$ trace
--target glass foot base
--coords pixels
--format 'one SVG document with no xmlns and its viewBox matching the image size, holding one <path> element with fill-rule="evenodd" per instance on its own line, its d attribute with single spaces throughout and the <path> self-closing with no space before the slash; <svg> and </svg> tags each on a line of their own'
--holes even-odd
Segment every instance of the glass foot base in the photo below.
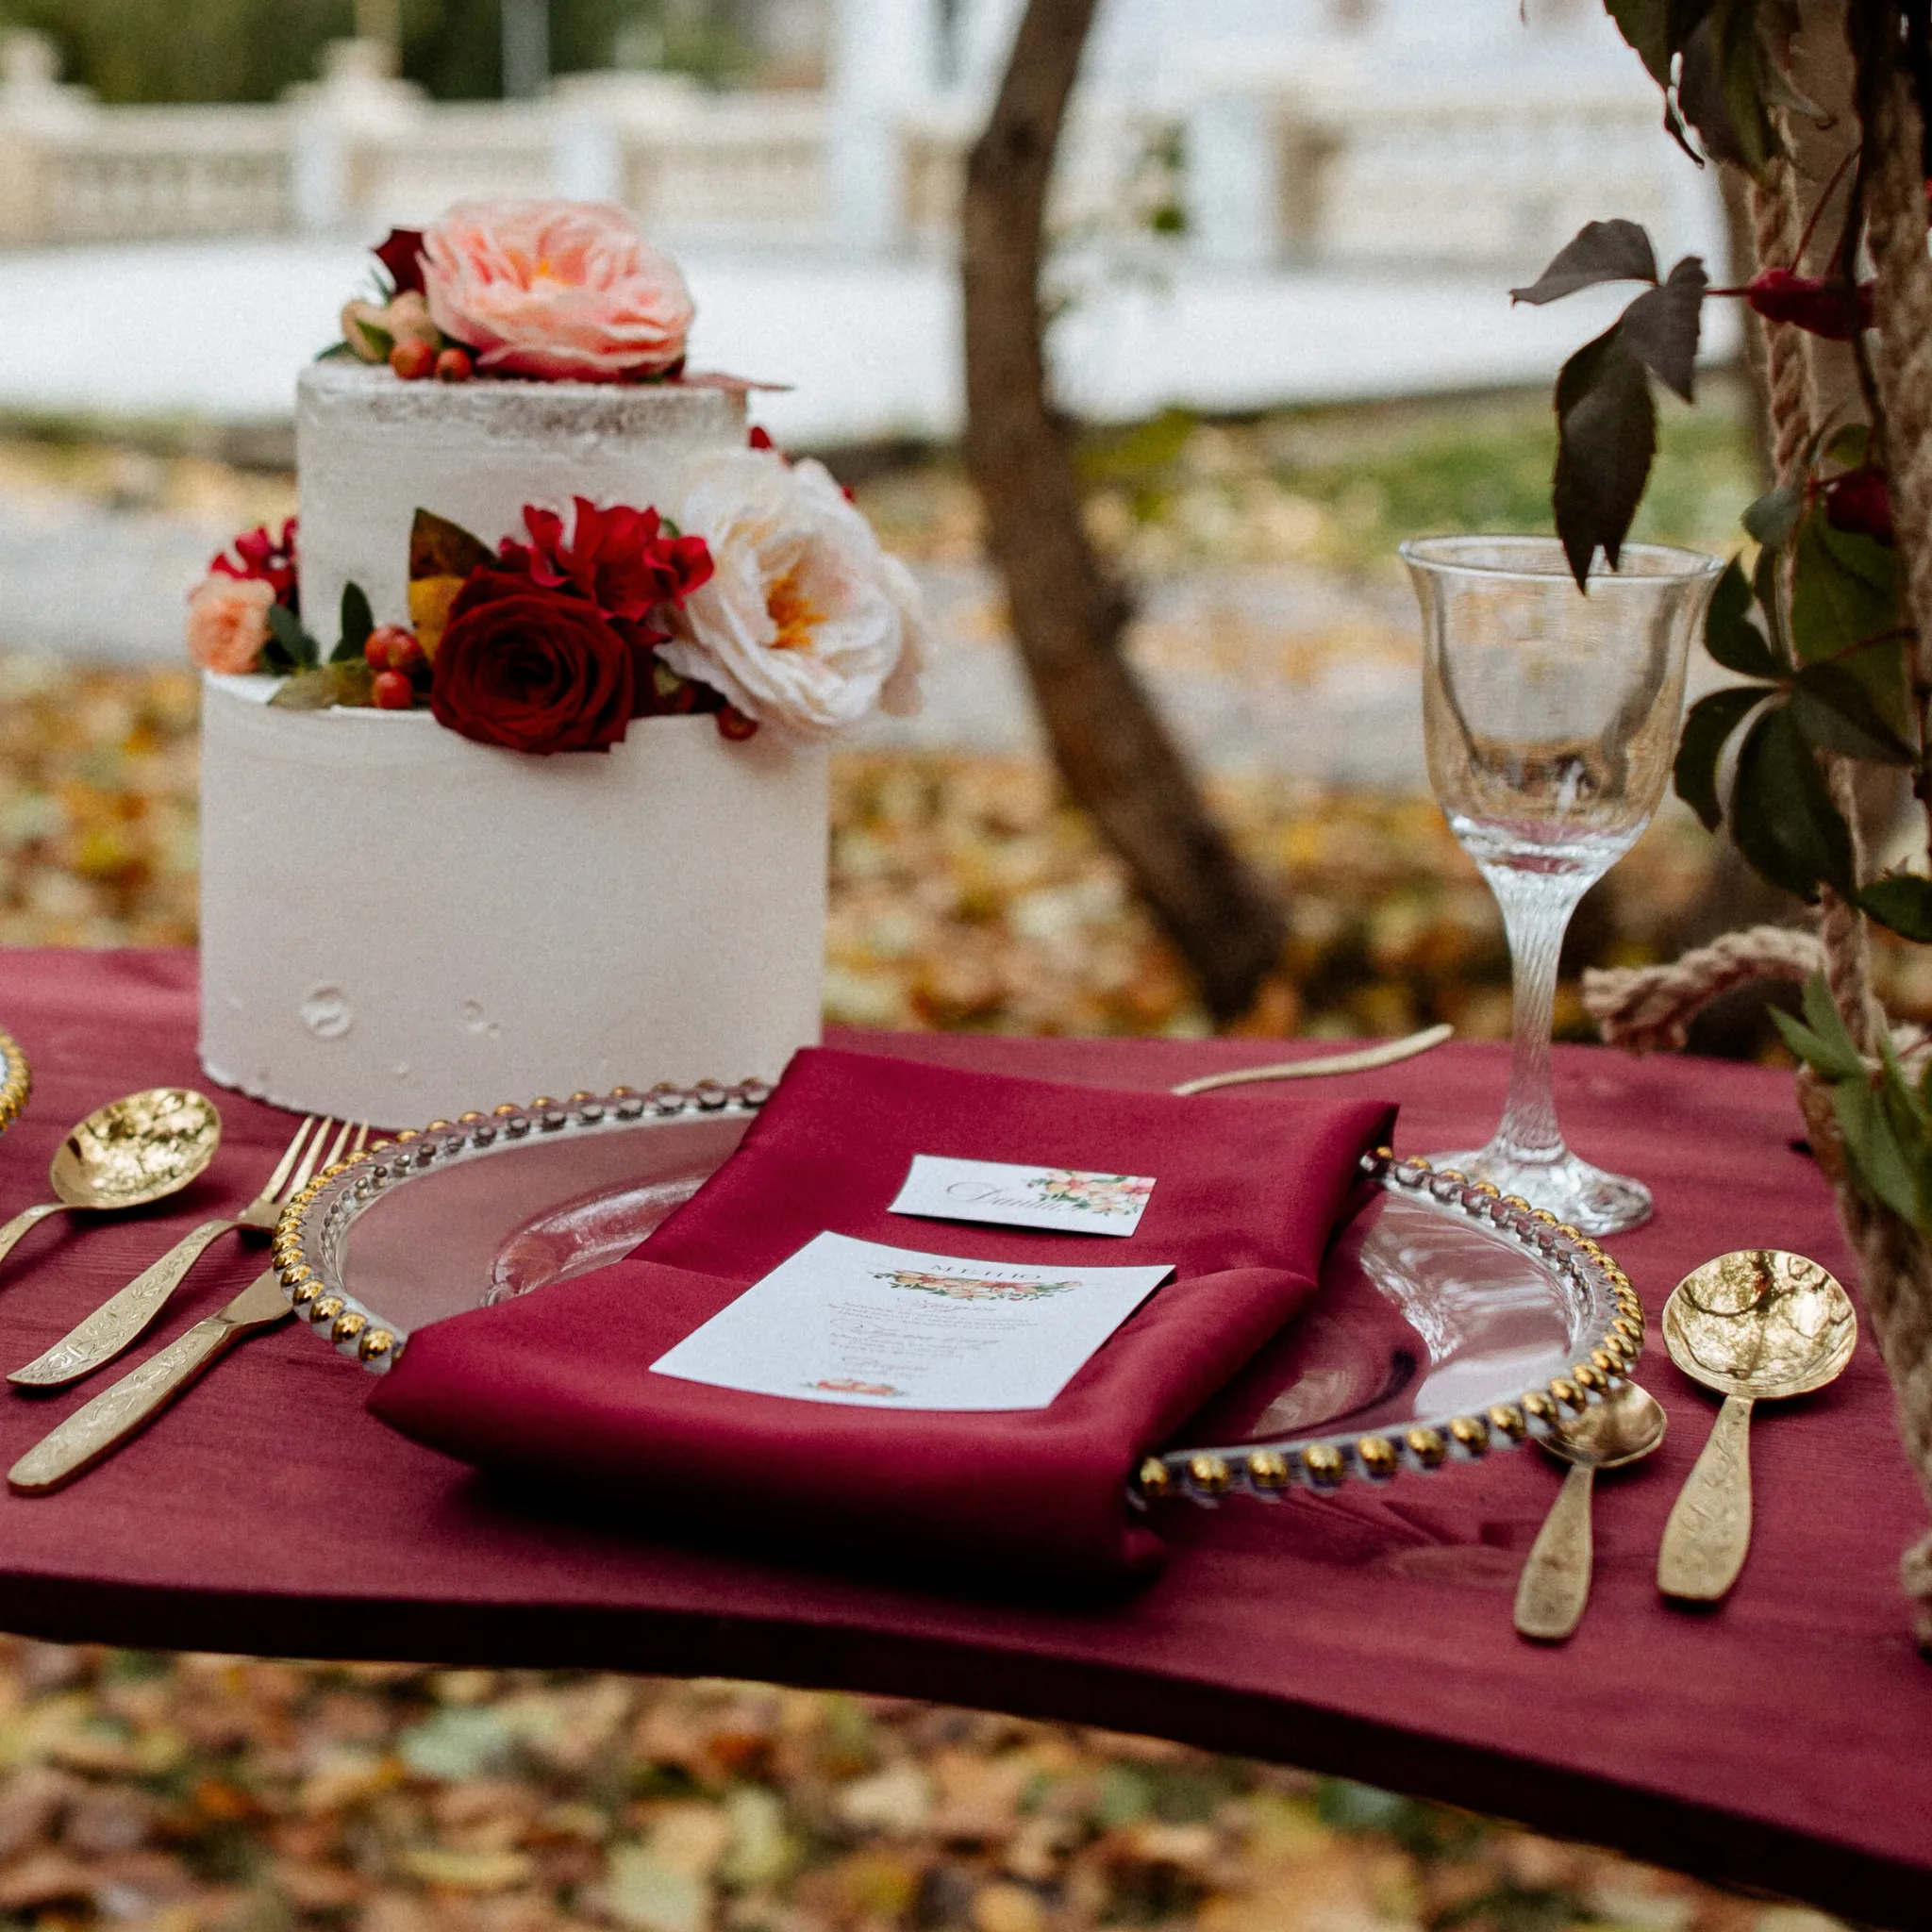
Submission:
<svg viewBox="0 0 1932 1932">
<path fill-rule="evenodd" d="M 1434 1167 L 1457 1169 L 1474 1180 L 1488 1180 L 1505 1194 L 1514 1194 L 1556 1214 L 1559 1220 L 1592 1237 L 1626 1231 L 1648 1222 L 1654 1210 L 1651 1193 L 1640 1181 L 1606 1172 L 1567 1152 L 1556 1160 L 1520 1161 L 1492 1145 L 1479 1151 L 1435 1154 L 1427 1157 Z"/>
</svg>

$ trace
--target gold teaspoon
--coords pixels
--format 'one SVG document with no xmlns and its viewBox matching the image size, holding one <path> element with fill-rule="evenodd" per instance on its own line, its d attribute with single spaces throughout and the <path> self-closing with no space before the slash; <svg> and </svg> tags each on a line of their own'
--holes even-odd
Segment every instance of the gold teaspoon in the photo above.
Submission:
<svg viewBox="0 0 1932 1932">
<path fill-rule="evenodd" d="M 1726 1397 L 1715 1425 L 1671 1512 L 1658 1556 L 1658 1587 L 1667 1596 L 1694 1601 L 1720 1600 L 1735 1583 L 1748 1550 L 1753 1518 L 1747 1435 L 1756 1400 L 1790 1398 L 1826 1385 L 1842 1371 L 1857 1342 L 1857 1319 L 1850 1298 L 1830 1273 L 1807 1258 L 1786 1251 L 1746 1249 L 1707 1261 L 1681 1281 L 1665 1305 L 1661 1325 L 1669 1354 L 1684 1374 Z"/>
<path fill-rule="evenodd" d="M 1569 1638 L 1580 1621 L 1590 1591 L 1593 1555 L 1591 1515 L 1594 1470 L 1629 1463 L 1650 1454 L 1664 1439 L 1668 1418 L 1658 1402 L 1634 1383 L 1625 1382 L 1539 1441 L 1549 1454 L 1570 1465 L 1559 1493 L 1541 1527 L 1520 1577 L 1515 1605 L 1515 1628 L 1524 1636 L 1554 1642 Z"/>
<path fill-rule="evenodd" d="M 95 1110 L 72 1129 L 50 1162 L 49 1182 L 57 1200 L 28 1208 L 0 1226 L 0 1258 L 4 1258 L 26 1232 L 46 1217 L 68 1208 L 99 1211 L 143 1206 L 185 1188 L 208 1167 L 219 1144 L 222 1124 L 212 1102 L 193 1090 L 163 1088 L 128 1094 Z"/>
</svg>

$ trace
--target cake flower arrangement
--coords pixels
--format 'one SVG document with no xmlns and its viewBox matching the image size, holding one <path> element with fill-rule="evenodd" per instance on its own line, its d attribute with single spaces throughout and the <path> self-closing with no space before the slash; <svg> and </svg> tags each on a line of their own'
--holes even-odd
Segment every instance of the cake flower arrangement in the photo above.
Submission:
<svg viewBox="0 0 1932 1932">
<path fill-rule="evenodd" d="M 280 675 L 273 703 L 288 708 L 427 708 L 441 725 L 476 741 L 535 754 L 609 749 L 636 718 L 707 711 L 728 739 L 769 726 L 816 739 L 854 723 L 875 706 L 902 715 L 917 709 L 927 627 L 915 584 L 820 462 L 789 459 L 756 429 L 747 447 L 702 450 L 686 460 L 670 502 L 640 506 L 575 499 L 568 523 L 558 508 L 526 504 L 519 531 L 475 534 L 423 505 L 396 542 L 408 545 L 408 624 L 377 623 L 359 586 L 343 589 L 334 643 L 325 649 L 300 602 L 296 521 L 240 537 L 190 596 L 186 635 L 190 656 L 208 672 Z M 327 354 L 389 367 L 397 380 L 672 383 L 745 389 L 736 378 L 685 374 L 685 347 L 694 310 L 681 274 L 616 206 L 544 201 L 459 204 L 425 231 L 395 230 L 378 249 L 378 298 L 352 300 L 342 311 L 343 341 Z"/>
</svg>

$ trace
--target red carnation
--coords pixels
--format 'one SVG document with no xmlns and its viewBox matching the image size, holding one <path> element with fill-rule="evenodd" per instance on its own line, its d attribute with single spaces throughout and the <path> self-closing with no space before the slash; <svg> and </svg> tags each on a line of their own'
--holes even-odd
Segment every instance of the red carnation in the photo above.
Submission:
<svg viewBox="0 0 1932 1932">
<path fill-rule="evenodd" d="M 572 750 L 604 750 L 624 740 L 634 708 L 635 675 L 632 645 L 583 597 L 534 583 L 525 575 L 485 567 L 474 571 L 454 603 L 433 666 L 429 708 L 441 724 L 476 741 L 541 755 Z"/>
<path fill-rule="evenodd" d="M 526 506 L 524 514 L 531 543 L 504 540 L 498 568 L 525 575 L 545 589 L 573 590 L 590 601 L 608 618 L 644 626 L 653 641 L 669 634 L 661 625 L 649 621 L 660 606 L 677 603 L 709 577 L 714 565 L 703 539 L 669 534 L 656 510 L 616 506 L 605 510 L 577 496 L 574 533 L 566 544 L 562 519 L 550 510 Z"/>
<path fill-rule="evenodd" d="M 390 278 L 395 294 L 425 291 L 423 254 L 424 231 L 405 228 L 393 228 L 386 240 L 373 250 Z"/>
<path fill-rule="evenodd" d="M 284 521 L 279 537 L 272 537 L 265 525 L 234 539 L 233 558 L 223 552 L 210 560 L 209 573 L 238 579 L 265 581 L 274 589 L 276 601 L 292 611 L 298 610 L 298 585 L 296 557 L 297 521 L 291 517 Z"/>
<path fill-rule="evenodd" d="M 1853 333 L 1854 311 L 1839 277 L 1807 277 L 1788 269 L 1774 268 L 1759 273 L 1743 291 L 1750 307 L 1767 321 L 1789 324 L 1826 340 L 1847 341 Z M 1859 331 L 1874 327 L 1874 282 L 1858 285 L 1855 325 Z"/>
</svg>

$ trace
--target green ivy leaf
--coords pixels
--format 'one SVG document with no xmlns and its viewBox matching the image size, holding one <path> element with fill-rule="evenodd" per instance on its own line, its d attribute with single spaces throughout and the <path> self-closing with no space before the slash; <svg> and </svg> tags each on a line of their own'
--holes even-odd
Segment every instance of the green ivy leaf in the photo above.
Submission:
<svg viewBox="0 0 1932 1932">
<path fill-rule="evenodd" d="M 1747 676 L 1774 679 L 1783 671 L 1763 633 L 1749 620 L 1754 599 L 1752 588 L 1736 558 L 1730 559 L 1712 592 L 1706 615 L 1704 640 L 1707 654 L 1723 667 Z"/>
<path fill-rule="evenodd" d="M 1863 760 L 1909 767 L 1916 763 L 1916 754 L 1887 721 L 1864 682 L 1842 663 L 1824 662 L 1804 666 L 1793 682 L 1791 708 L 1800 730 L 1814 746 Z"/>
<path fill-rule="evenodd" d="M 375 627 L 372 608 L 365 593 L 358 585 L 352 581 L 344 584 L 340 606 L 340 640 L 330 658 L 330 663 L 340 663 L 362 657 L 368 638 Z"/>
<path fill-rule="evenodd" d="M 1539 306 L 1591 286 L 1613 280 L 1640 280 L 1657 284 L 1658 274 L 1654 248 L 1645 229 L 1632 221 L 1620 219 L 1590 222 L 1552 259 L 1534 285 L 1510 290 L 1511 301 Z"/>
<path fill-rule="evenodd" d="M 1870 431 L 1868 425 L 1861 423 L 1852 423 L 1840 426 L 1832 433 L 1824 445 L 1824 454 L 1826 459 L 1848 468 L 1857 468 L 1865 463 L 1869 452 Z"/>
<path fill-rule="evenodd" d="M 1764 687 L 1732 687 L 1707 694 L 1692 706 L 1686 718 L 1674 768 L 1674 790 L 1696 813 L 1707 830 L 1715 831 L 1723 820 L 1723 808 L 1717 791 L 1717 772 L 1724 746 L 1749 713 L 1771 694 Z"/>
<path fill-rule="evenodd" d="M 1590 564 L 1600 547 L 1614 569 L 1645 486 L 1656 447 L 1656 408 L 1644 367 L 1622 341 L 1621 325 L 1614 325 L 1570 358 L 1559 374 L 1556 391 L 1558 441 L 1553 492 L 1555 523 L 1579 590 L 1586 590 Z"/>
<path fill-rule="evenodd" d="M 1868 883 L 1859 892 L 1857 902 L 1861 908 L 1879 924 L 1911 941 L 1922 943 L 1932 942 L 1932 881 L 1913 874 L 1892 874 Z"/>
<path fill-rule="evenodd" d="M 1851 841 L 1846 823 L 1832 801 L 1811 748 L 1798 729 L 1787 705 L 1770 708 L 1749 731 L 1740 750 L 1730 806 L 1729 827 L 1740 853 L 1763 877 L 1809 902 L 1815 900 L 1821 881 L 1851 892 Z"/>
<path fill-rule="evenodd" d="M 1899 626 L 1896 553 L 1866 536 L 1834 530 L 1819 505 L 1807 513 L 1797 527 L 1790 605 L 1791 636 L 1800 658 L 1813 662 L 1839 656 Z"/>
<path fill-rule="evenodd" d="M 1626 43 L 1636 52 L 1653 79 L 1661 87 L 1669 88 L 1674 46 L 1670 33 L 1670 0 L 1605 0 L 1606 8 Z"/>
<path fill-rule="evenodd" d="M 1804 508 L 1804 489 L 1801 482 L 1780 484 L 1757 497 L 1742 513 L 1741 522 L 1747 533 L 1761 545 L 1775 549 L 1782 546 L 1795 526 Z"/>
<path fill-rule="evenodd" d="M 1632 354 L 1686 402 L 1693 400 L 1694 367 L 1700 335 L 1702 304 L 1709 280 L 1700 258 L 1687 256 L 1674 265 L 1666 282 L 1638 296 L 1625 309 L 1621 319 L 1623 340 Z"/>
</svg>

